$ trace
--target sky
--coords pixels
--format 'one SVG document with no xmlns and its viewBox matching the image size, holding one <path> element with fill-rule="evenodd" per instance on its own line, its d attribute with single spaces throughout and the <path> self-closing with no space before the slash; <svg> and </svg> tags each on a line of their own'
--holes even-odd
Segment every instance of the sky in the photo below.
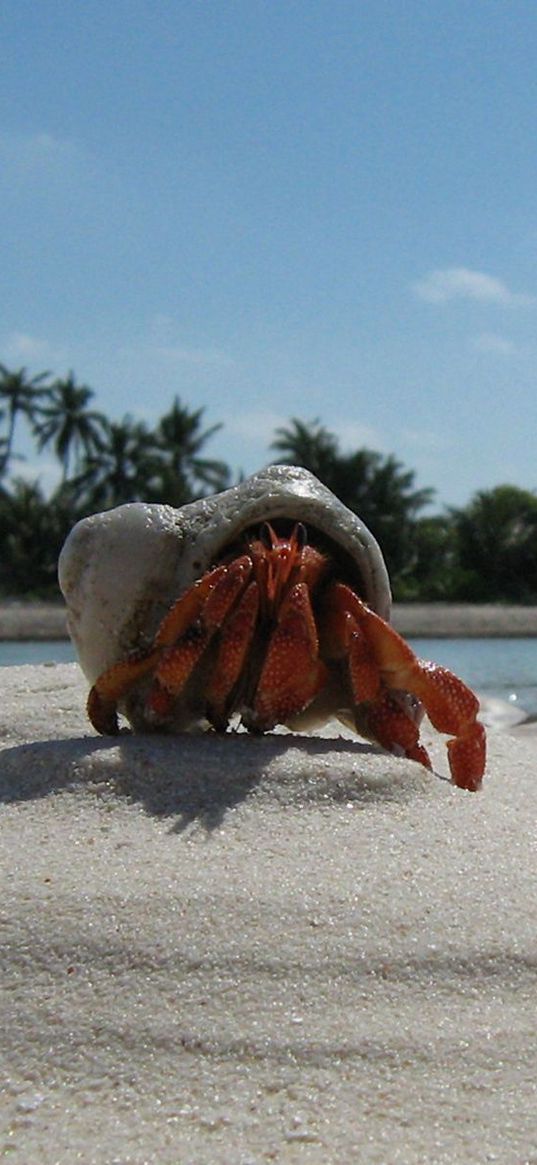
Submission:
<svg viewBox="0 0 537 1165">
<path fill-rule="evenodd" d="M 363 446 L 393 455 L 416 473 L 416 485 L 435 487 L 437 507 L 465 505 L 475 492 L 505 482 L 537 489 L 537 5 L 531 0 L 146 0 L 2 0 L 0 94 L 0 361 L 10 367 L 62 376 L 71 371 L 95 392 L 94 406 L 116 420 L 128 414 L 153 424 L 177 396 L 190 408 L 203 408 L 205 426 L 223 422 L 205 452 L 228 461 L 234 473 L 251 473 L 276 458 L 269 448 L 276 428 L 295 418 L 325 424 L 347 452 Z M 36 469 L 28 447 L 25 474 L 51 474 L 46 457 Z"/>
</svg>

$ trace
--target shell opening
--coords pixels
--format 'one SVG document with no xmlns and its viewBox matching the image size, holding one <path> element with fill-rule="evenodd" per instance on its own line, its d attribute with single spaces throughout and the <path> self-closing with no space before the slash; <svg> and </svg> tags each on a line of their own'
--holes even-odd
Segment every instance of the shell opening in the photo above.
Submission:
<svg viewBox="0 0 537 1165">
<path fill-rule="evenodd" d="M 279 537 L 288 538 L 298 527 L 298 536 L 304 546 L 307 542 L 326 556 L 332 565 L 328 577 L 335 578 L 348 584 L 362 598 L 366 597 L 366 588 L 357 563 L 351 554 L 340 544 L 310 522 L 305 523 L 277 516 L 273 518 L 269 514 L 264 522 L 246 526 L 231 542 L 224 545 L 218 553 L 214 565 L 228 561 L 244 552 L 246 544 L 254 540 L 260 540 L 265 545 L 270 546 L 270 526 Z"/>
</svg>

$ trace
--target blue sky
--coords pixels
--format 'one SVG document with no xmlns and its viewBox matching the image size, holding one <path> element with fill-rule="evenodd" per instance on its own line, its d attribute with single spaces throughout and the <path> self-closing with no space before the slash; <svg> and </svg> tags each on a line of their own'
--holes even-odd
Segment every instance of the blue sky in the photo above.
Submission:
<svg viewBox="0 0 537 1165">
<path fill-rule="evenodd" d="M 344 450 L 364 445 L 395 455 L 417 474 L 417 484 L 435 486 L 438 504 L 465 504 L 473 492 L 507 480 L 531 490 L 537 488 L 537 81 L 537 6 L 531 2 L 382 0 L 221 0 L 3 0 L 0 12 L 0 200 L 2 229 L 0 359 L 10 367 L 68 372 L 96 390 L 95 405 L 117 419 L 128 412 L 151 421 L 166 411 L 176 393 L 189 407 L 204 407 L 206 424 L 225 423 L 206 451 L 249 473 L 269 462 L 273 430 L 293 416 L 320 420 L 339 436 Z"/>
</svg>

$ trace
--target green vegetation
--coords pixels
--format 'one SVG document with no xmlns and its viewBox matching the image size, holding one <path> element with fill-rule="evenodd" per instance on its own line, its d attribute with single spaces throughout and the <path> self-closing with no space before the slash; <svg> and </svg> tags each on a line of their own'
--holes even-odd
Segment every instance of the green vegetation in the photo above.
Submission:
<svg viewBox="0 0 537 1165">
<path fill-rule="evenodd" d="M 180 505 L 232 485 L 230 469 L 223 461 L 205 457 L 205 447 L 222 426 L 203 427 L 203 409 L 191 410 L 176 397 L 154 428 L 128 415 L 114 422 L 93 407 L 95 393 L 72 375 L 54 380 L 48 372 L 31 377 L 24 368 L 12 372 L 0 363 L 0 594 L 7 596 L 57 596 L 56 565 L 61 546 L 73 524 L 85 515 L 126 502 L 139 500 Z M 396 599 L 410 601 L 537 602 L 537 495 L 509 484 L 476 493 L 465 508 L 434 515 L 423 514 L 434 498 L 434 490 L 415 488 L 415 474 L 396 459 L 365 448 L 343 454 L 335 436 L 317 420 L 308 423 L 295 418 L 276 432 L 271 446 L 278 461 L 307 467 L 368 525 L 382 546 Z M 31 481 L 20 473 L 21 457 L 15 446 L 20 420 L 31 430 L 38 452 L 51 448 L 59 464 L 59 483 L 47 497 L 38 480 Z"/>
</svg>

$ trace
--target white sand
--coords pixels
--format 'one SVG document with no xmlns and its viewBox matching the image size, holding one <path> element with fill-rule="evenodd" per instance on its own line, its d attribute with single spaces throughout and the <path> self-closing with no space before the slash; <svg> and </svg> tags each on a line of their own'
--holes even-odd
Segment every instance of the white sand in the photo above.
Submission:
<svg viewBox="0 0 537 1165">
<path fill-rule="evenodd" d="M 491 733 L 489 772 L 481 795 L 464 794 L 410 762 L 397 760 L 359 743 L 283 737 L 97 739 L 84 716 L 85 685 L 74 665 L 11 669 L 2 676 L 2 846 L 5 1086 L 0 1147 L 16 1165 L 137 1165 L 299 1163 L 514 1163 L 537 1162 L 537 735 Z M 433 740 L 434 759 L 445 773 L 444 745 Z"/>
</svg>

